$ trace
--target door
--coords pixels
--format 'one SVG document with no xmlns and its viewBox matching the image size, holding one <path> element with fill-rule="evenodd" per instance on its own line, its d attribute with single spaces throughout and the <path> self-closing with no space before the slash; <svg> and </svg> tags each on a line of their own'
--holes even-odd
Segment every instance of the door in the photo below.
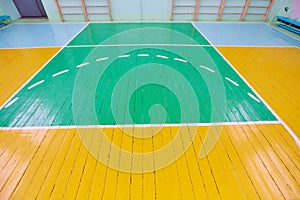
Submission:
<svg viewBox="0 0 300 200">
<path fill-rule="evenodd" d="M 41 0 L 13 0 L 22 18 L 35 17 L 47 17 L 47 16 L 42 3 Z"/>
</svg>

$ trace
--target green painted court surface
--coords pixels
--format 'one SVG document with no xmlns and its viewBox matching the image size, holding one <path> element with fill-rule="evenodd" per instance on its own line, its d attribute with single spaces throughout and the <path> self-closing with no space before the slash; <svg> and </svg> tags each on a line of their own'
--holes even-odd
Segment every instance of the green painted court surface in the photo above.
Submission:
<svg viewBox="0 0 300 200">
<path fill-rule="evenodd" d="M 190 44 L 188 45 L 194 44 L 209 45 L 209 42 L 195 29 L 191 23 L 113 23 L 106 24 L 108 23 L 100 23 L 96 24 L 90 24 L 73 40 L 67 46 L 84 45 L 96 45 L 101 44 L 105 45 L 114 44 Z"/>
<path fill-rule="evenodd" d="M 223 58 L 190 23 L 147 23 L 143 24 L 139 23 L 127 24 L 91 24 L 87 27 L 61 51 L 26 85 L 11 99 L 19 98 L 11 105 L 3 107 L 0 113 L 0 127 L 57 126 L 84 125 L 148 124 L 199 123 L 225 122 L 270 121 L 277 120 L 263 103 Z"/>
</svg>

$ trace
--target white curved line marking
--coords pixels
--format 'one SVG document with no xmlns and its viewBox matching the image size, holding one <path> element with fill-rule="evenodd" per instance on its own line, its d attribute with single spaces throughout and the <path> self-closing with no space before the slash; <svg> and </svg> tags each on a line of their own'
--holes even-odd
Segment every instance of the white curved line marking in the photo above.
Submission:
<svg viewBox="0 0 300 200">
<path fill-rule="evenodd" d="M 17 97 L 15 98 L 8 103 L 4 108 L 8 108 L 9 107 L 16 102 L 19 98 L 20 97 Z"/>
<path fill-rule="evenodd" d="M 88 65 L 89 65 L 89 62 L 85 62 L 87 63 L 82 63 L 82 64 L 75 66 L 78 68 Z"/>
<path fill-rule="evenodd" d="M 120 55 L 122 56 L 118 56 L 118 58 L 123 58 L 130 57 L 130 55 Z"/>
<path fill-rule="evenodd" d="M 227 77 L 225 77 L 226 80 L 230 82 L 234 85 L 238 87 L 240 85 L 231 79 Z"/>
<path fill-rule="evenodd" d="M 45 81 L 43 80 L 40 81 L 33 84 L 27 88 L 29 90 L 43 83 Z"/>
<path fill-rule="evenodd" d="M 65 73 L 69 72 L 69 70 L 65 70 L 58 72 L 52 75 L 52 77 L 55 77 Z"/>
<path fill-rule="evenodd" d="M 216 72 L 212 69 L 205 66 L 199 66 L 199 67 L 204 69 L 213 73 L 214 73 Z"/>
<path fill-rule="evenodd" d="M 175 58 L 173 59 L 181 62 L 186 63 L 187 61 L 179 58 Z"/>
<path fill-rule="evenodd" d="M 247 93 L 248 95 L 249 96 L 253 99 L 258 102 L 262 102 L 260 100 L 250 93 Z"/>
<path fill-rule="evenodd" d="M 148 57 L 150 55 L 148 54 L 139 54 L 136 56 L 141 57 Z"/>
<path fill-rule="evenodd" d="M 107 60 L 109 58 L 107 57 L 102 57 L 104 58 L 100 58 L 96 59 L 97 62 Z"/>
<path fill-rule="evenodd" d="M 160 55 L 156 55 L 156 57 L 165 59 L 169 59 L 168 58 L 167 56 Z"/>
</svg>

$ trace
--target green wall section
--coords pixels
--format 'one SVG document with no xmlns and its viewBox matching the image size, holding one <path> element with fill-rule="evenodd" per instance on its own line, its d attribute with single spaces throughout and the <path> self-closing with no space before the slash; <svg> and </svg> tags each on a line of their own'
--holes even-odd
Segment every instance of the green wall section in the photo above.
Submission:
<svg viewBox="0 0 300 200">
<path fill-rule="evenodd" d="M 247 94 L 256 95 L 212 46 L 199 44 L 207 44 L 201 35 L 190 35 L 189 24 L 186 24 L 187 30 L 183 28 L 184 24 L 175 24 L 180 26 L 181 33 L 187 37 L 195 36 L 198 45 L 183 45 L 178 40 L 178 44 L 168 38 L 159 40 L 165 45 L 153 45 L 158 35 L 147 36 L 139 44 L 145 43 L 145 45 L 111 45 L 75 47 L 74 44 L 88 45 L 93 41 L 97 44 L 105 41 L 119 41 L 117 37 L 122 38 L 132 34 L 129 30 L 134 27 L 127 26 L 127 32 L 122 23 L 118 25 L 98 24 L 92 24 L 82 32 L 65 48 L 54 58 L 22 89 L 14 96 L 19 98 L 15 103 L 8 107 L 4 107 L 0 112 L 0 127 L 55 126 L 88 125 L 143 124 L 186 123 L 235 122 L 277 120 L 263 103 L 256 101 Z M 165 23 L 158 26 L 171 30 L 172 25 Z M 142 32 L 134 32 L 133 37 L 139 38 Z M 135 24 L 135 28 L 149 26 L 144 24 Z M 226 77 L 236 82 L 238 86 L 227 80 Z M 101 28 L 109 32 L 101 35 Z M 43 80 L 41 84 L 31 87 L 31 86 Z M 105 38 L 114 38 L 109 40 Z"/>
</svg>

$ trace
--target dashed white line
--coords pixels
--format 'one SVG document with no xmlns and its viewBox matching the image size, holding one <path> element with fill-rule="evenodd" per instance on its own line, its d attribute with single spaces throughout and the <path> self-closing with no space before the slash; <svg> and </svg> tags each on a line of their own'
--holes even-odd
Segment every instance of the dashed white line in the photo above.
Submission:
<svg viewBox="0 0 300 200">
<path fill-rule="evenodd" d="M 9 107 L 16 102 L 19 98 L 20 97 L 17 97 L 12 100 L 6 105 L 5 106 L 4 108 L 8 108 Z"/>
<path fill-rule="evenodd" d="M 227 77 L 225 77 L 226 80 L 230 82 L 234 85 L 238 87 L 240 85 L 231 79 Z"/>
<path fill-rule="evenodd" d="M 97 62 L 107 60 L 109 58 L 107 57 L 102 57 L 104 58 L 100 58 L 96 59 Z"/>
<path fill-rule="evenodd" d="M 173 59 L 181 62 L 186 63 L 187 61 L 179 58 L 175 58 Z"/>
<path fill-rule="evenodd" d="M 69 70 L 65 70 L 58 72 L 52 75 L 52 77 L 55 77 L 65 73 L 69 72 Z"/>
<path fill-rule="evenodd" d="M 78 68 L 88 65 L 89 65 L 89 62 L 84 62 L 86 63 L 83 63 L 79 65 L 75 66 Z"/>
<path fill-rule="evenodd" d="M 252 94 L 251 93 L 247 93 L 248 95 L 249 96 L 253 99 L 258 102 L 262 102 Z"/>
<path fill-rule="evenodd" d="M 27 88 L 29 90 L 43 83 L 45 81 L 43 80 L 40 81 L 33 84 Z"/>
<path fill-rule="evenodd" d="M 168 58 L 167 56 L 160 55 L 156 55 L 156 57 L 165 59 L 169 59 Z"/>
<path fill-rule="evenodd" d="M 141 57 L 148 57 L 150 55 L 148 54 L 139 54 L 136 56 Z"/>
<path fill-rule="evenodd" d="M 123 58 L 130 57 L 130 55 L 120 55 L 122 56 L 118 56 L 118 58 Z"/>
<path fill-rule="evenodd" d="M 216 72 L 212 69 L 205 66 L 199 66 L 199 67 L 204 69 L 213 73 L 214 73 Z"/>
</svg>

